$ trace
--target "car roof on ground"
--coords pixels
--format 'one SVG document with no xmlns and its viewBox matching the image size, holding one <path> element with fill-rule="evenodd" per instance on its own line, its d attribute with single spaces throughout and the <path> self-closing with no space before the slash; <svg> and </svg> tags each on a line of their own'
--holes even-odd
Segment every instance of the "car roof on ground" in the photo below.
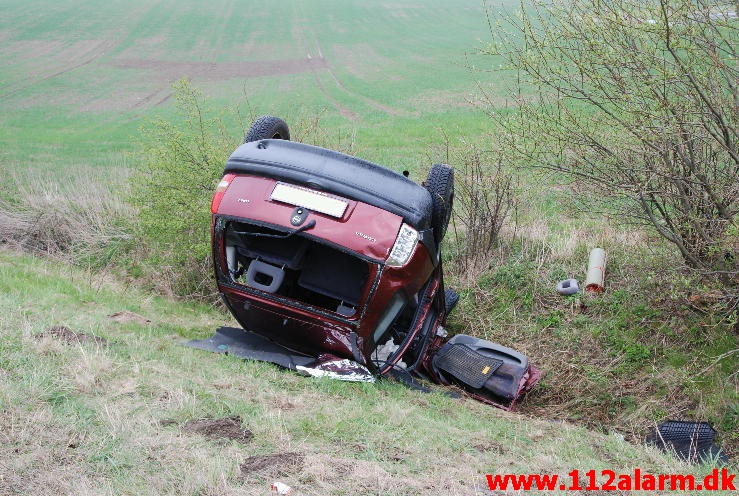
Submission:
<svg viewBox="0 0 739 496">
<path fill-rule="evenodd" d="M 267 177 L 298 184 L 370 204 L 400 216 L 409 224 L 420 231 L 431 226 L 432 201 L 430 193 L 423 187 L 402 175 L 380 165 L 335 151 L 292 141 L 268 139 L 243 144 L 236 149 L 228 159 L 224 173 L 241 173 Z"/>
</svg>

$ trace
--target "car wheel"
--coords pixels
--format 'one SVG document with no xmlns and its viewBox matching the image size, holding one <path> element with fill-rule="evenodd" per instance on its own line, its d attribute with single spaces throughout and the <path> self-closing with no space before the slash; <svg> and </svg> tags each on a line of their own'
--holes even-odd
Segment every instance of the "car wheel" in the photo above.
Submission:
<svg viewBox="0 0 739 496">
<path fill-rule="evenodd" d="M 449 315 L 459 302 L 460 297 L 458 293 L 451 288 L 447 288 L 444 293 L 445 297 L 446 314 Z"/>
<path fill-rule="evenodd" d="M 452 211 L 454 195 L 454 172 L 451 166 L 444 164 L 434 164 L 431 169 L 425 182 L 425 186 L 432 196 L 432 225 L 434 237 L 437 243 L 441 242 L 445 235 Z"/>
<path fill-rule="evenodd" d="M 290 134 L 288 126 L 285 121 L 277 117 L 266 115 L 255 120 L 245 136 L 244 143 L 267 139 L 279 139 L 290 140 Z"/>
</svg>

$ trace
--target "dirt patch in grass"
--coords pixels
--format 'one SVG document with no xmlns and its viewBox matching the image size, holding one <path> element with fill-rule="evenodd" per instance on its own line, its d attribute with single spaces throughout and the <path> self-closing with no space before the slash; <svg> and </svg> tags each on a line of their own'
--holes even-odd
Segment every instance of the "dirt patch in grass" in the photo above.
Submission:
<svg viewBox="0 0 739 496">
<path fill-rule="evenodd" d="M 233 416 L 217 419 L 198 419 L 187 421 L 182 428 L 183 432 L 199 434 L 209 438 L 234 440 L 246 444 L 250 442 L 253 436 L 250 430 L 243 428 L 240 416 Z"/>
<path fill-rule="evenodd" d="M 438 477 L 429 473 L 419 478 L 415 478 L 397 469 L 409 461 L 418 459 L 412 456 L 402 461 L 387 460 L 395 467 L 390 472 L 378 461 L 364 460 L 360 457 L 342 458 L 321 453 L 307 454 L 300 478 L 315 481 L 312 488 L 305 493 L 316 494 L 330 494 L 335 487 L 344 488 L 343 494 L 472 494 L 460 486 L 459 479 L 469 480 L 471 474 L 466 473 L 460 478 L 456 467 L 439 473 Z M 461 471 L 468 471 L 466 464 Z M 396 490 L 403 487 L 403 493 Z"/>
<path fill-rule="evenodd" d="M 266 455 L 252 456 L 245 459 L 239 466 L 241 477 L 248 477 L 256 475 L 262 476 L 283 477 L 299 472 L 303 469 L 305 456 L 301 453 L 293 452 L 285 452 Z"/>
<path fill-rule="evenodd" d="M 59 340 L 68 344 L 91 343 L 102 345 L 107 345 L 107 340 L 97 336 L 76 332 L 65 326 L 61 325 L 49 327 L 46 331 L 37 335 L 37 339 L 50 338 Z"/>
<path fill-rule="evenodd" d="M 507 447 L 500 443 L 492 440 L 483 440 L 478 443 L 473 445 L 473 448 L 481 453 L 485 453 L 504 454 L 510 450 Z"/>
<path fill-rule="evenodd" d="M 140 315 L 133 312 L 125 311 L 121 311 L 108 315 L 109 318 L 115 322 L 124 324 L 132 322 L 137 324 L 144 325 L 150 324 L 152 321 Z"/>
<path fill-rule="evenodd" d="M 170 82 L 185 77 L 199 80 L 214 81 L 238 78 L 254 78 L 258 77 L 304 73 L 327 67 L 326 61 L 321 58 L 302 58 L 298 59 L 265 60 L 259 61 L 242 61 L 218 63 L 204 62 L 188 62 L 157 60 L 127 59 L 118 59 L 112 62 L 113 66 L 123 69 L 131 69 L 145 72 L 147 76 L 154 80 Z"/>
</svg>

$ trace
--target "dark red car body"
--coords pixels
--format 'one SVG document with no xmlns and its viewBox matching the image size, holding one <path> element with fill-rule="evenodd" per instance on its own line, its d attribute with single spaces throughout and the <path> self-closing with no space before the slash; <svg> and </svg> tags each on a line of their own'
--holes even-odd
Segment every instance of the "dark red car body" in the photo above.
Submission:
<svg viewBox="0 0 739 496">
<path fill-rule="evenodd" d="M 269 139 L 242 144 L 229 159 L 224 175 L 212 203 L 212 243 L 216 280 L 224 302 L 242 327 L 294 352 L 313 357 L 326 354 L 355 361 L 378 375 L 402 368 L 404 373 L 446 384 L 452 384 L 433 363 L 435 353 L 446 343 L 445 323 L 447 310 L 438 236 L 434 234 L 433 199 L 428 190 L 401 175 L 377 165 L 333 151 L 277 139 Z M 524 359 L 511 359 L 515 374 L 506 376 L 513 393 L 504 403 L 480 393 L 471 395 L 498 406 L 512 407 L 519 394 L 531 388 L 540 376 Z M 322 213 L 299 199 L 306 195 L 317 203 L 328 202 L 343 207 L 334 213 Z M 275 192 L 288 190 L 296 200 L 286 200 Z M 502 371 L 509 365 L 492 361 Z"/>
<path fill-rule="evenodd" d="M 441 269 L 436 267 L 426 247 L 420 242 L 407 264 L 402 267 L 392 267 L 384 265 L 403 221 L 399 216 L 373 206 L 348 199 L 349 207 L 342 218 L 335 219 L 321 213 L 311 213 L 317 225 L 304 235 L 329 244 L 338 244 L 365 258 L 370 268 L 368 281 L 362 289 L 360 309 L 356 316 L 348 317 L 286 297 L 275 296 L 247 286 L 228 281 L 225 270 L 226 260 L 223 223 L 237 219 L 255 221 L 277 228 L 294 229 L 289 220 L 294 206 L 270 200 L 270 194 L 278 181 L 274 179 L 245 175 L 236 175 L 221 200 L 213 219 L 213 246 L 218 286 L 234 316 L 244 328 L 273 339 L 290 348 L 308 354 L 331 353 L 340 357 L 353 359 L 372 368 L 372 362 L 368 359 L 377 344 L 368 339 L 393 296 L 400 291 L 409 301 L 428 283 L 434 279 L 428 298 L 433 301 L 441 288 Z M 444 315 L 442 311 L 435 325 L 441 324 Z M 437 305 L 437 310 L 443 310 L 443 301 Z"/>
</svg>

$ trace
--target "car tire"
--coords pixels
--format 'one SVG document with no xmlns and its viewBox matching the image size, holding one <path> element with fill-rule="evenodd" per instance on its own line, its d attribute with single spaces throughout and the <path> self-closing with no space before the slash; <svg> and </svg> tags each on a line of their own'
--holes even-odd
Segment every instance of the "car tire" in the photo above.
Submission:
<svg viewBox="0 0 739 496">
<path fill-rule="evenodd" d="M 434 237 L 437 243 L 441 242 L 446 232 L 451 216 L 453 206 L 454 192 L 454 172 L 451 166 L 444 164 L 434 164 L 429 172 L 425 185 L 432 197 L 432 225 Z"/>
<path fill-rule="evenodd" d="M 256 119 L 246 134 L 244 139 L 244 143 L 268 139 L 279 139 L 290 140 L 290 134 L 288 126 L 285 121 L 277 117 L 266 115 Z"/>
<path fill-rule="evenodd" d="M 447 288 L 444 293 L 445 299 L 446 314 L 449 315 L 459 302 L 460 297 L 458 293 L 451 288 Z"/>
</svg>

